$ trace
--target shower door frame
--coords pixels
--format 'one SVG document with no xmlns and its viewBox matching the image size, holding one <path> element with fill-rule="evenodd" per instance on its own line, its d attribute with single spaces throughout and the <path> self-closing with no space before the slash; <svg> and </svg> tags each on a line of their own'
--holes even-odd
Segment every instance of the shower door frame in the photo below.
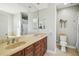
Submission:
<svg viewBox="0 0 79 59">
<path fill-rule="evenodd" d="M 79 53 L 79 46 L 78 48 L 79 42 L 79 36 L 78 38 L 79 34 L 78 31 L 79 33 L 79 11 L 78 14 L 78 18 L 77 29 L 77 41 L 76 46 Z"/>
</svg>

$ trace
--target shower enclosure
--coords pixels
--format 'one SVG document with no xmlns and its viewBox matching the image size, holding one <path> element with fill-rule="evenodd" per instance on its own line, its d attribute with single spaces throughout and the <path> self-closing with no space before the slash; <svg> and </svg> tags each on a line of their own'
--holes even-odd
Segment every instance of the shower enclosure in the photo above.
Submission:
<svg viewBox="0 0 79 59">
<path fill-rule="evenodd" d="M 26 35 L 28 32 L 28 16 L 26 14 L 22 13 L 22 17 L 21 24 L 21 35 Z"/>
</svg>

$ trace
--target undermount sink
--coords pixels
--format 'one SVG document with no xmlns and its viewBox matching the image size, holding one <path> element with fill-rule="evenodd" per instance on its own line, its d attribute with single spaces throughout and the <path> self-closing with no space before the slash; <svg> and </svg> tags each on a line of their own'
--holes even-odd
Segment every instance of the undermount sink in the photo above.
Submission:
<svg viewBox="0 0 79 59">
<path fill-rule="evenodd" d="M 25 41 L 21 41 L 23 42 L 18 42 L 11 45 L 6 46 L 5 49 L 13 49 L 22 45 L 26 43 Z"/>
</svg>

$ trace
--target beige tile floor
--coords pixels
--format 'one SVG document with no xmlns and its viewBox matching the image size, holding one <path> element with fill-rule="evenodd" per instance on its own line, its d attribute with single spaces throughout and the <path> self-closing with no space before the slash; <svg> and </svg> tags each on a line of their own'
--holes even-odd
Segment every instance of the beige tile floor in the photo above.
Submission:
<svg viewBox="0 0 79 59">
<path fill-rule="evenodd" d="M 79 51 L 78 53 L 76 49 L 68 48 L 67 47 L 67 52 L 62 52 L 59 47 L 57 47 L 56 52 L 57 53 L 47 52 L 46 52 L 44 56 L 79 56 Z"/>
</svg>

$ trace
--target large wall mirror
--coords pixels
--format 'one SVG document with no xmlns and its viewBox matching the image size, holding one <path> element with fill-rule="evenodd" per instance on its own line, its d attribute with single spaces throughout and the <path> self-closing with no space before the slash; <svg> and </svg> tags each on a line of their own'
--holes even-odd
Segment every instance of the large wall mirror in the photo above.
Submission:
<svg viewBox="0 0 79 59">
<path fill-rule="evenodd" d="M 12 31 L 13 25 L 13 15 L 3 11 L 0 11 L 0 36 L 9 35 L 11 34 L 13 30 Z"/>
</svg>

